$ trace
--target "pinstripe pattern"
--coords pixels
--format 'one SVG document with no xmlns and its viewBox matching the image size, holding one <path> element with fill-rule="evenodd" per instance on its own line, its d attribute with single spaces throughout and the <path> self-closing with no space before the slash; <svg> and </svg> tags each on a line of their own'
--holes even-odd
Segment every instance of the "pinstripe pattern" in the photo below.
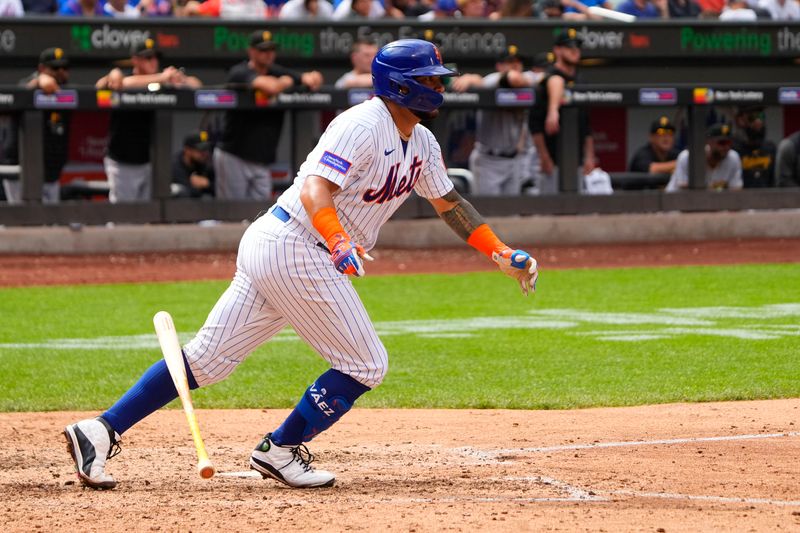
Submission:
<svg viewBox="0 0 800 533">
<path fill-rule="evenodd" d="M 300 201 L 300 191 L 308 175 L 321 176 L 339 185 L 341 189 L 334 197 L 337 213 L 345 229 L 355 242 L 369 250 L 374 246 L 380 228 L 408 197 L 408 190 L 382 202 L 365 202 L 363 198 L 368 191 L 379 191 L 384 187 L 393 166 L 397 168 L 395 175 L 397 185 L 409 179 L 409 170 L 416 155 L 421 165 L 420 175 L 413 187 L 416 193 L 427 198 L 443 197 L 453 186 L 447 175 L 442 159 L 440 148 L 432 133 L 421 124 L 415 127 L 405 153 L 391 115 L 381 99 L 373 98 L 339 115 L 327 128 L 317 145 L 300 168 L 293 185 L 279 198 L 278 203 L 307 229 L 319 238 Z M 326 150 L 351 163 L 349 171 L 344 174 L 320 162 Z"/>
<path fill-rule="evenodd" d="M 336 271 L 327 253 L 316 245 L 321 238 L 310 222 L 298 195 L 307 176 L 319 175 L 339 185 L 340 189 L 334 196 L 338 216 L 353 240 L 368 249 L 373 247 L 381 226 L 414 190 L 425 198 L 438 198 L 448 193 L 453 186 L 446 173 L 439 146 L 430 131 L 417 124 L 405 152 L 389 111 L 381 100 L 376 98 L 348 110 L 334 120 L 300 169 L 293 185 L 277 201 L 292 216 L 287 223 L 270 214 L 257 219 L 246 231 L 239 246 L 236 274 L 231 285 L 220 298 L 197 336 L 183 348 L 199 386 L 207 385 L 223 379 L 258 346 L 268 340 L 288 324 L 335 369 L 372 388 L 381 383 L 388 367 L 388 356 L 349 278 Z"/>
<path fill-rule="evenodd" d="M 388 363 L 388 357 L 350 280 L 336 271 L 327 254 L 316 246 L 316 241 L 296 222 L 285 223 L 268 214 L 261 218 L 247 230 L 240 245 L 237 263 L 237 272 L 231 285 L 221 297 L 196 337 L 185 346 L 184 350 L 198 384 L 202 386 L 222 380 L 259 345 L 265 342 L 288 324 L 334 368 L 371 387 L 377 386 L 385 374 Z"/>
</svg>

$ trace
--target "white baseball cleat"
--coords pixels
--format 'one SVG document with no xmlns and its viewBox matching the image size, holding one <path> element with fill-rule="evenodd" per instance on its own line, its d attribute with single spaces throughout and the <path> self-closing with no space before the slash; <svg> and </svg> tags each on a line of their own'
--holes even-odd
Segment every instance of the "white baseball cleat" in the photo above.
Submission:
<svg viewBox="0 0 800 533">
<path fill-rule="evenodd" d="M 113 477 L 105 473 L 104 468 L 106 460 L 120 453 L 119 441 L 120 437 L 101 417 L 93 419 L 87 419 L 65 427 L 64 432 L 67 443 L 68 450 L 74 461 L 77 474 L 82 484 L 94 489 L 113 489 L 117 484 Z"/>
<path fill-rule="evenodd" d="M 259 472 L 265 478 L 270 477 L 295 488 L 308 488 L 329 487 L 333 485 L 335 480 L 335 475 L 329 472 L 321 470 L 316 470 L 309 464 L 315 459 L 304 444 L 280 446 L 272 442 L 270 432 L 262 440 L 251 454 L 250 463 L 251 468 Z"/>
</svg>

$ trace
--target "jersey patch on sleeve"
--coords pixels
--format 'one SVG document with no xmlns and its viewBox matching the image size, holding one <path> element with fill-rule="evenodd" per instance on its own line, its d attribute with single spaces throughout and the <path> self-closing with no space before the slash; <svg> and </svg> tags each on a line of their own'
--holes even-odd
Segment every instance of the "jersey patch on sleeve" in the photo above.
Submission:
<svg viewBox="0 0 800 533">
<path fill-rule="evenodd" d="M 346 174 L 351 166 L 351 163 L 337 155 L 334 154 L 328 151 L 325 151 L 320 160 L 320 163 L 333 169 L 342 174 Z"/>
</svg>

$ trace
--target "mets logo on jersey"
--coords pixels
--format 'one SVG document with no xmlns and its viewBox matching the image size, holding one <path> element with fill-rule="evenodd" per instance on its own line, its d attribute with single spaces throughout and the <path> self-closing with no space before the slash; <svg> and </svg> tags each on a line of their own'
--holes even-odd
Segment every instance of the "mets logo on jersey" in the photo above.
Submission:
<svg viewBox="0 0 800 533">
<path fill-rule="evenodd" d="M 378 189 L 370 189 L 365 192 L 362 198 L 364 202 L 380 204 L 410 193 L 413 189 L 421 173 L 422 161 L 415 155 L 409 168 L 407 175 L 399 177 L 401 163 L 397 163 L 391 166 L 387 176 L 382 186 Z"/>
</svg>

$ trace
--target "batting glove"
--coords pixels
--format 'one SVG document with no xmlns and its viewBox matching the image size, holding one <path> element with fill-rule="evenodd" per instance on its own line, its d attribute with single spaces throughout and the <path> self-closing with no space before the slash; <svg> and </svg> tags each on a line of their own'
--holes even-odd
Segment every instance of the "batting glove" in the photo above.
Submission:
<svg viewBox="0 0 800 533">
<path fill-rule="evenodd" d="M 331 258 L 337 271 L 343 274 L 352 275 L 359 277 L 365 275 L 362 258 L 371 261 L 372 259 L 362 246 L 352 243 L 350 237 L 345 233 L 335 233 L 328 241 L 328 248 L 331 253 Z"/>
<path fill-rule="evenodd" d="M 526 252 L 522 250 L 513 250 L 508 248 L 500 252 L 493 252 L 492 258 L 503 273 L 515 279 L 519 282 L 523 294 L 527 295 L 535 292 L 538 275 L 538 269 L 537 261 Z"/>
</svg>

